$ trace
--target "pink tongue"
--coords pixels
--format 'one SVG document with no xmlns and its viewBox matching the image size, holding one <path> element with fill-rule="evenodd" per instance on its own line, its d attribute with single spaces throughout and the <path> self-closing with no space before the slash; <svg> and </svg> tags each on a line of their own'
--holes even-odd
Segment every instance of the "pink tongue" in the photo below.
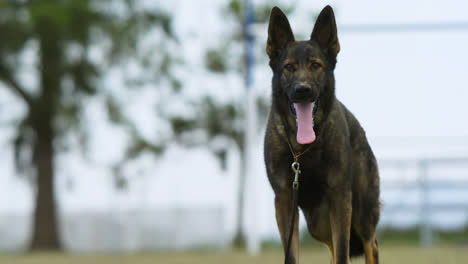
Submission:
<svg viewBox="0 0 468 264">
<path fill-rule="evenodd" d="M 296 113 L 297 121 L 297 142 L 301 144 L 307 144 L 312 143 L 317 138 L 313 129 L 313 115 L 312 113 L 315 103 L 294 103 Z"/>
</svg>

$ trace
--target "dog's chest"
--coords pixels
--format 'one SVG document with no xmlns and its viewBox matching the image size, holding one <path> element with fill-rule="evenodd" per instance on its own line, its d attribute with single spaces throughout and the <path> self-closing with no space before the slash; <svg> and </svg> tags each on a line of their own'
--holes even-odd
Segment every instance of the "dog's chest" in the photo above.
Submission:
<svg viewBox="0 0 468 264">
<path fill-rule="evenodd" d="M 326 169 L 321 159 L 320 153 L 312 153 L 306 156 L 301 160 L 299 160 L 301 172 L 299 180 L 299 197 L 298 202 L 301 207 L 310 207 L 312 208 L 318 206 L 324 197 L 327 186 Z"/>
</svg>

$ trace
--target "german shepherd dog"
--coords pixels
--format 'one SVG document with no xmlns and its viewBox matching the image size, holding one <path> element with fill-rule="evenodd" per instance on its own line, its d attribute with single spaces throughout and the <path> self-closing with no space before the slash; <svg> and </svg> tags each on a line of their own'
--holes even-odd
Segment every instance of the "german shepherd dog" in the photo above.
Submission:
<svg viewBox="0 0 468 264">
<path fill-rule="evenodd" d="M 270 15 L 266 51 L 270 59 L 269 64 L 273 72 L 272 85 L 272 101 L 264 143 L 264 155 L 268 177 L 275 194 L 276 218 L 286 256 L 291 217 L 294 211 L 295 219 L 289 257 L 286 262 L 291 264 L 298 263 L 299 246 L 298 229 L 298 208 L 293 208 L 293 191 L 291 186 L 294 176 L 291 166 L 294 160 L 293 156 L 302 154 L 298 159 L 301 173 L 299 178 L 298 203 L 305 217 L 309 233 L 316 239 L 326 244 L 330 250 L 333 264 L 348 264 L 350 257 L 364 255 L 366 264 L 378 264 L 378 247 L 375 233 L 380 211 L 378 170 L 376 160 L 366 138 L 364 131 L 355 117 L 335 96 L 334 68 L 340 47 L 337 36 L 336 22 L 332 8 L 327 5 L 319 14 L 309 41 L 295 41 L 288 19 L 279 8 L 274 7 Z"/>
</svg>

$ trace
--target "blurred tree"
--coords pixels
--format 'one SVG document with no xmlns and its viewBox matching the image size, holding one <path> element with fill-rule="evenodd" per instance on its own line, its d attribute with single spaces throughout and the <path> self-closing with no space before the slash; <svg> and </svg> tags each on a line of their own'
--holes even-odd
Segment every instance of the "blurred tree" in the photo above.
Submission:
<svg viewBox="0 0 468 264">
<path fill-rule="evenodd" d="M 233 247 L 245 247 L 245 236 L 243 224 L 244 203 L 246 176 L 246 149 L 244 137 L 245 101 L 242 97 L 230 102 L 221 103 L 213 97 L 208 95 L 197 102 L 191 102 L 196 114 L 189 118 L 181 118 L 171 117 L 172 128 L 179 141 L 188 145 L 193 145 L 211 143 L 211 148 L 220 160 L 221 164 L 225 164 L 226 152 L 229 147 L 229 142 L 236 146 L 240 155 L 240 172 L 238 185 L 236 230 L 233 240 Z M 229 72 L 236 72 L 241 79 L 245 73 L 245 56 L 243 48 L 245 35 L 244 26 L 244 0 L 230 0 L 221 12 L 224 18 L 233 20 L 236 28 L 229 28 L 229 33 L 217 47 L 208 48 L 205 53 L 205 67 L 210 71 L 216 74 L 225 74 Z M 256 25 L 266 29 L 272 7 L 271 3 L 266 2 L 262 4 L 256 4 L 254 12 Z M 269 110 L 269 98 L 263 97 L 256 98 L 260 123 L 265 123 Z M 267 65 L 266 56 L 264 50 L 266 40 L 261 39 L 255 43 L 255 55 L 257 60 L 264 61 Z M 199 137 L 190 136 L 191 132 L 199 133 L 202 130 L 206 135 L 201 141 Z M 223 144 L 224 148 L 213 142 L 221 138 L 226 138 L 228 144 Z M 287 14 L 292 11 L 292 7 L 282 7 Z M 239 89 L 245 89 L 242 85 Z M 235 58 L 239 58 L 236 62 Z"/>
<path fill-rule="evenodd" d="M 19 170 L 32 169 L 36 190 L 32 240 L 29 249 L 60 249 L 61 245 L 58 231 L 55 193 L 54 188 L 54 159 L 58 153 L 57 144 L 67 131 L 73 130 L 85 135 L 80 123 L 84 101 L 98 92 L 97 81 L 107 67 L 123 62 L 125 58 L 134 57 L 139 38 L 151 29 L 157 28 L 166 36 L 173 37 L 170 18 L 165 12 L 137 8 L 138 1 L 123 0 L 119 1 L 103 0 L 99 1 L 83 0 L 36 0 L 32 1 L 18 0 L 0 0 L 0 84 L 19 98 L 26 111 L 22 120 L 16 123 L 16 136 L 14 142 L 16 164 Z M 151 145 L 139 139 L 139 134 L 134 132 L 134 148 L 143 148 Z M 110 104 L 114 109 L 112 118 L 119 119 L 118 106 Z M 29 72 L 25 72 L 25 60 L 34 62 Z M 167 70 L 170 58 L 165 55 L 167 60 L 159 65 Z M 157 153 L 162 146 L 151 146 Z M 91 53 L 96 47 L 98 52 Z M 178 86 L 175 78 L 174 85 Z"/>
</svg>

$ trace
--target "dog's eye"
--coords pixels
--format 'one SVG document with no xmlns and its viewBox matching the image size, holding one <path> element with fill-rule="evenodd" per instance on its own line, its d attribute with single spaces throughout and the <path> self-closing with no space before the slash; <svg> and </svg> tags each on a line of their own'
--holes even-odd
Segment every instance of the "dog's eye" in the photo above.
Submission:
<svg viewBox="0 0 468 264">
<path fill-rule="evenodd" d="M 322 67 L 320 63 L 316 62 L 313 62 L 310 67 L 311 67 L 312 70 L 317 70 L 321 68 Z"/>
<path fill-rule="evenodd" d="M 287 64 L 284 66 L 284 70 L 285 69 L 290 72 L 294 72 L 295 70 L 294 65 L 292 64 Z"/>
</svg>

